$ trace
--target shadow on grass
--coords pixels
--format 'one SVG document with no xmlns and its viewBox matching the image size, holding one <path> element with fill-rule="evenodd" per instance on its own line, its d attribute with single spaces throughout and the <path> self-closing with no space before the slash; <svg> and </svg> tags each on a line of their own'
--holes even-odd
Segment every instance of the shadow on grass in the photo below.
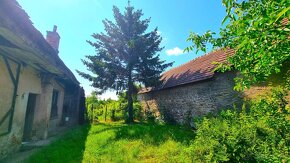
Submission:
<svg viewBox="0 0 290 163">
<path fill-rule="evenodd" d="M 89 132 L 91 127 L 91 125 L 84 125 L 76 128 L 66 134 L 51 144 L 49 146 L 45 147 L 38 152 L 27 160 L 24 162 L 82 162 L 85 149 L 86 141 Z"/>
<path fill-rule="evenodd" d="M 162 125 L 151 123 L 142 123 L 128 124 L 130 125 L 125 124 L 119 125 L 101 123 L 96 125 L 100 125 L 105 127 L 101 130 L 95 131 L 89 134 L 98 134 L 102 132 L 112 131 L 115 133 L 115 137 L 111 140 L 116 141 L 124 139 L 129 140 L 142 140 L 144 143 L 157 146 L 169 139 L 183 144 L 189 144 L 195 138 L 195 134 L 191 129 L 180 126 L 174 125 Z"/>
<path fill-rule="evenodd" d="M 169 140 L 180 143 L 186 146 L 194 139 L 195 135 L 192 130 L 180 126 L 152 124 L 148 123 L 123 124 L 119 123 L 100 123 L 95 125 L 85 125 L 77 128 L 71 131 L 58 140 L 54 142 L 50 145 L 42 149 L 28 160 L 28 162 L 83 162 L 81 161 L 90 162 L 116 161 L 122 162 L 128 159 L 133 161 L 139 157 L 140 151 L 152 153 L 156 152 L 154 148 L 159 146 L 165 143 Z M 166 147 L 165 151 L 170 150 L 171 146 L 170 145 Z M 138 146 L 138 142 L 139 142 L 144 145 Z M 134 146 L 133 151 L 130 146 Z M 147 148 L 152 148 L 148 152 Z M 162 151 L 159 155 L 163 156 Z M 178 146 L 173 146 L 174 148 Z"/>
</svg>

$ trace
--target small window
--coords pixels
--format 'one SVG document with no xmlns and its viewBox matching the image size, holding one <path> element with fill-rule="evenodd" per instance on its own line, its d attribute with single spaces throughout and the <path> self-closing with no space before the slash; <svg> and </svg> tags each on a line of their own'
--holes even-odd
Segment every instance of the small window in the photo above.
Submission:
<svg viewBox="0 0 290 163">
<path fill-rule="evenodd" d="M 57 117 L 58 109 L 57 102 L 58 104 L 58 96 L 59 92 L 57 90 L 53 90 L 52 100 L 51 111 L 50 118 L 54 118 Z"/>
</svg>

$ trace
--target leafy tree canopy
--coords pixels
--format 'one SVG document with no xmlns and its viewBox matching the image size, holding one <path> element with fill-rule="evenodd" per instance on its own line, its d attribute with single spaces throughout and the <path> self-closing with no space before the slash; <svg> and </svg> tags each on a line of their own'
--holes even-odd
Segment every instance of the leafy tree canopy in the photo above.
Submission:
<svg viewBox="0 0 290 163">
<path fill-rule="evenodd" d="M 226 8 L 227 13 L 222 23 L 227 25 L 220 29 L 219 35 L 213 32 L 209 31 L 202 35 L 191 33 L 187 40 L 193 42 L 192 46 L 186 48 L 185 51 L 190 51 L 194 49 L 205 51 L 207 43 L 212 44 L 215 49 L 220 48 L 230 48 L 235 50 L 235 55 L 228 57 L 228 63 L 219 65 L 218 69 L 222 71 L 235 69 L 241 72 L 241 77 L 236 78 L 236 85 L 234 89 L 241 90 L 250 86 L 250 85 L 264 81 L 268 79 L 270 75 L 278 73 L 284 69 L 289 72 L 284 73 L 285 81 L 290 82 L 290 72 L 289 68 L 290 56 L 289 50 L 290 44 L 290 24 L 288 20 L 290 20 L 290 0 L 284 0 L 222 0 L 223 4 Z"/>
<path fill-rule="evenodd" d="M 118 91 L 127 91 L 128 109 L 129 114 L 128 122 L 133 122 L 133 103 L 132 96 L 134 92 L 134 83 L 143 83 L 146 87 L 155 86 L 159 83 L 160 75 L 167 67 L 172 65 L 172 63 L 165 63 L 165 61 L 161 61 L 158 54 L 163 48 L 159 46 L 162 40 L 161 36 L 157 34 L 157 28 L 150 32 L 146 32 L 149 25 L 150 19 L 141 20 L 142 14 L 143 16 L 142 10 L 136 10 L 136 12 L 129 2 L 123 14 L 120 11 L 115 5 L 113 8 L 115 22 L 105 19 L 103 22 L 105 28 L 105 32 L 102 32 L 93 34 L 94 41 L 86 41 L 96 49 L 96 54 L 92 55 L 86 56 L 87 60 L 81 60 L 84 64 L 93 75 L 77 71 L 81 76 L 91 81 L 93 86 L 102 92 L 110 89 Z"/>
</svg>

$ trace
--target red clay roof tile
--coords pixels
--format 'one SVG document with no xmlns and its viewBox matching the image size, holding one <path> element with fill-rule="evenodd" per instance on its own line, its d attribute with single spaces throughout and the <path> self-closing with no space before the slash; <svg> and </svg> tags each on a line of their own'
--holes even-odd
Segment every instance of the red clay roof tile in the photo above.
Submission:
<svg viewBox="0 0 290 163">
<path fill-rule="evenodd" d="M 175 68 L 173 68 L 164 73 L 163 74 L 161 78 L 162 82 L 161 86 L 157 88 L 154 89 L 150 88 L 146 88 L 139 92 L 139 93 L 143 93 L 148 92 L 154 90 L 158 90 L 162 89 L 169 88 L 181 85 L 200 81 L 208 79 L 213 77 L 214 75 L 214 70 L 216 66 L 212 63 L 217 62 L 221 63 L 226 61 L 227 56 L 232 55 L 234 54 L 234 50 L 220 50 L 214 51 L 197 58 L 186 63 Z"/>
</svg>

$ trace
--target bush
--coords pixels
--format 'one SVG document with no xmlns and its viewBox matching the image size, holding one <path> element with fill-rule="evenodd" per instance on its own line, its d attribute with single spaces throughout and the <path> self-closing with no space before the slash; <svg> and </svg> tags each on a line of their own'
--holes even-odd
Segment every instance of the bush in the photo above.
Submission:
<svg viewBox="0 0 290 163">
<path fill-rule="evenodd" d="M 155 116 L 153 111 L 149 110 L 146 110 L 145 113 L 145 120 L 150 123 L 155 123 L 156 119 L 156 116 Z"/>
<path fill-rule="evenodd" d="M 290 161 L 289 153 L 290 151 L 290 137 L 289 108 L 286 107 L 287 102 L 284 98 L 286 94 L 282 89 L 277 89 L 272 92 L 270 97 L 261 99 L 250 103 L 250 109 L 245 109 L 245 107 L 240 111 L 235 111 L 229 110 L 223 111 L 216 117 L 209 118 L 205 117 L 201 120 L 196 120 L 197 128 L 198 128 L 196 138 L 188 149 L 194 162 L 212 162 L 216 161 L 221 162 L 225 161 L 236 162 L 285 162 Z"/>
</svg>

